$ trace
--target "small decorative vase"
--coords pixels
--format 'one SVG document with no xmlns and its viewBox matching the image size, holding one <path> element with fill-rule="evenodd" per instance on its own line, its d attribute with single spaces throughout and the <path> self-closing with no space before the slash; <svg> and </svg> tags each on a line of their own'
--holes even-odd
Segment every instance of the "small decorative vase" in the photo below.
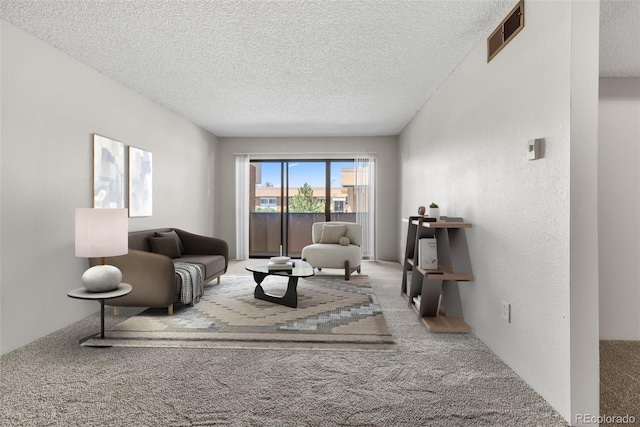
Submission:
<svg viewBox="0 0 640 427">
<path fill-rule="evenodd" d="M 82 283 L 88 292 L 106 292 L 114 290 L 118 287 L 122 280 L 122 272 L 117 267 L 110 265 L 99 265 L 89 268 L 82 276 Z"/>
<path fill-rule="evenodd" d="M 439 220 L 440 217 L 439 208 L 429 208 L 429 217 L 436 218 L 434 219 Z"/>
<path fill-rule="evenodd" d="M 427 209 L 423 206 L 419 206 L 418 210 L 418 214 L 421 216 L 423 216 L 425 214 L 426 210 Z"/>
</svg>

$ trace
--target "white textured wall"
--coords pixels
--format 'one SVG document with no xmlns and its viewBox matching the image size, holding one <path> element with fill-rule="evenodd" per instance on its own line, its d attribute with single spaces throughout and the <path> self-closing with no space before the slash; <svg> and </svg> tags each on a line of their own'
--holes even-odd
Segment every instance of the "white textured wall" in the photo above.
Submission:
<svg viewBox="0 0 640 427">
<path fill-rule="evenodd" d="M 604 340 L 640 340 L 640 255 L 640 169 L 640 78 L 602 78 L 600 82 L 599 123 L 599 191 L 600 303 L 600 338 Z"/>
<path fill-rule="evenodd" d="M 219 200 L 225 201 L 215 206 L 219 216 L 218 228 L 221 237 L 228 241 L 231 256 L 235 257 L 236 250 L 235 239 L 235 153 L 260 154 L 262 158 L 271 156 L 276 159 L 281 158 L 344 158 L 341 154 L 350 155 L 358 153 L 373 153 L 377 160 L 376 205 L 376 254 L 378 259 L 387 260 L 397 260 L 398 242 L 398 229 L 395 225 L 399 222 L 398 211 L 399 194 L 397 190 L 399 185 L 397 137 L 341 137 L 319 138 L 228 138 L 222 137 L 220 141 L 219 161 L 217 166 L 219 187 Z"/>
<path fill-rule="evenodd" d="M 152 217 L 130 219 L 129 230 L 171 226 L 212 235 L 215 230 L 213 169 L 217 144 L 216 137 L 65 55 L 59 51 L 2 20 L 1 37 L 1 173 L 0 338 L 0 352 L 5 353 L 82 318 L 98 309 L 98 304 L 67 298 L 66 291 L 80 286 L 79 278 L 87 266 L 86 260 L 74 257 L 74 208 L 92 206 L 92 133 L 97 133 L 152 152 L 154 171 L 154 204 Z"/>
<path fill-rule="evenodd" d="M 442 215 L 461 216 L 474 224 L 467 234 L 474 277 L 474 281 L 460 284 L 465 319 L 478 336 L 566 418 L 570 420 L 572 412 L 571 383 L 570 310 L 571 169 L 571 83 L 572 75 L 571 34 L 573 15 L 571 2 L 528 1 L 525 5 L 526 26 L 507 47 L 490 62 L 486 63 L 486 43 L 482 41 L 431 98 L 400 135 L 401 165 L 401 216 L 415 215 L 418 205 L 438 202 Z M 545 138 L 544 159 L 526 161 L 527 141 L 534 138 Z M 509 302 L 512 308 L 511 325 L 501 319 L 501 300 Z M 596 364 L 586 376 L 598 378 Z M 597 388 L 584 393 L 597 397 Z M 597 77 L 597 67 L 590 73 Z M 597 406 L 589 413 L 597 413 Z"/>
<path fill-rule="evenodd" d="M 598 214 L 598 94 L 599 59 L 599 19 L 600 1 L 571 1 L 570 39 L 571 43 L 570 102 L 570 254 L 569 262 L 570 270 L 569 302 L 570 310 L 570 346 L 569 353 L 570 375 L 569 393 L 570 403 L 569 411 L 560 411 L 573 425 L 585 425 L 582 415 L 599 413 L 600 404 L 599 393 L 599 353 L 598 238 L 597 232 Z"/>
</svg>

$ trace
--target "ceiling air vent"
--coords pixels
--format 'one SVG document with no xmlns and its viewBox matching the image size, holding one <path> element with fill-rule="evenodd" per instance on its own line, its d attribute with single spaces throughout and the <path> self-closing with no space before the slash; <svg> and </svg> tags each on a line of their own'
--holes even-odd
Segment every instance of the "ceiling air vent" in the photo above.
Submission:
<svg viewBox="0 0 640 427">
<path fill-rule="evenodd" d="M 487 62 L 491 61 L 496 56 L 521 30 L 524 26 L 524 0 L 521 0 L 487 39 Z"/>
</svg>

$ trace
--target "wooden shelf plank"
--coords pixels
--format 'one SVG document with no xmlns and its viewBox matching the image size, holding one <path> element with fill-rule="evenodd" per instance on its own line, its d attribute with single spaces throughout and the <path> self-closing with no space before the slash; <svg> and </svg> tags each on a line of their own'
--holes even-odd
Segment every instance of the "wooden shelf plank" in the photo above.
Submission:
<svg viewBox="0 0 640 427">
<path fill-rule="evenodd" d="M 448 281 L 446 280 L 455 281 L 460 281 L 464 282 L 473 280 L 473 276 L 470 274 L 457 274 L 446 272 L 439 272 L 434 271 L 434 272 L 427 272 L 427 278 L 431 280 L 439 280 Z"/>
<path fill-rule="evenodd" d="M 461 333 L 471 333 L 472 329 L 469 325 L 465 323 L 463 319 L 459 317 L 454 317 L 439 316 L 435 317 L 421 317 L 422 321 L 430 332 Z"/>
<path fill-rule="evenodd" d="M 426 223 L 428 222 L 432 224 L 436 223 L 437 222 L 433 220 L 429 220 L 428 217 L 423 218 L 425 219 L 419 220 L 420 219 L 416 220 L 417 219 L 411 220 L 411 224 L 416 226 L 420 225 L 421 221 L 422 223 Z M 439 221 L 444 223 L 446 221 Z"/>
<path fill-rule="evenodd" d="M 428 279 L 433 280 L 443 280 L 466 281 L 472 281 L 474 275 L 470 274 L 452 273 L 452 266 L 448 265 L 439 265 L 437 270 L 425 270 L 419 267 L 416 267 L 421 274 L 426 275 Z"/>
<path fill-rule="evenodd" d="M 422 226 L 428 228 L 451 228 L 449 229 L 458 228 L 469 228 L 473 227 L 471 223 L 463 222 L 444 221 L 428 222 L 424 221 L 426 222 L 422 222 Z"/>
</svg>

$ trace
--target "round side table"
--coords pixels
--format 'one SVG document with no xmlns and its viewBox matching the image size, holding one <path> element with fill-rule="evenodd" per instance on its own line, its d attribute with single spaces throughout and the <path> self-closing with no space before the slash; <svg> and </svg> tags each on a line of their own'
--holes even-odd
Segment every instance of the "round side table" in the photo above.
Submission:
<svg viewBox="0 0 640 427">
<path fill-rule="evenodd" d="M 132 290 L 132 286 L 127 283 L 120 283 L 120 285 L 114 290 L 106 292 L 88 292 L 84 287 L 75 289 L 66 293 L 69 297 L 77 299 L 90 300 L 96 300 L 100 302 L 101 308 L 101 327 L 100 338 L 105 339 L 104 322 L 104 310 L 105 300 L 116 298 L 129 294 Z M 80 344 L 87 340 L 94 337 L 97 334 L 93 334 L 80 340 Z M 95 347 L 110 347 L 110 345 L 95 345 Z"/>
</svg>

